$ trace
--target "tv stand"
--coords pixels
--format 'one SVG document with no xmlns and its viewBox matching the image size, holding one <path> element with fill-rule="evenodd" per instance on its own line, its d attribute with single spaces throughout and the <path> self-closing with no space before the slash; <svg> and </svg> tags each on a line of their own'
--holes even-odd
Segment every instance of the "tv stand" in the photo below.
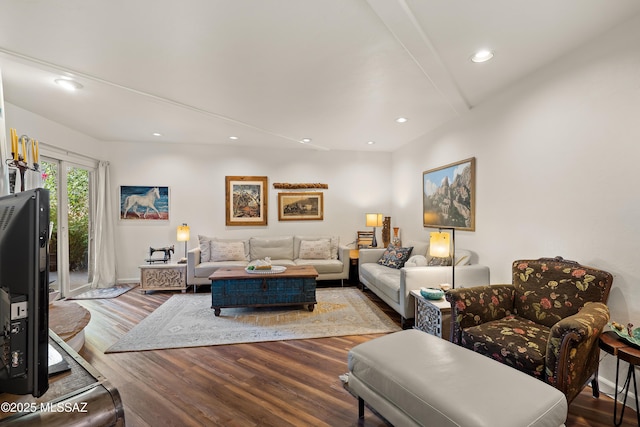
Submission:
<svg viewBox="0 0 640 427">
<path fill-rule="evenodd" d="M 123 405 L 118 391 L 96 370 L 52 331 L 49 330 L 49 342 L 70 366 L 71 370 L 49 377 L 49 390 L 39 398 L 27 395 L 0 394 L 0 404 L 4 406 L 0 414 L 0 424 L 8 426 L 84 426 L 112 426 L 121 427 L 125 425 Z M 28 409 L 19 414 L 11 409 Z"/>
</svg>

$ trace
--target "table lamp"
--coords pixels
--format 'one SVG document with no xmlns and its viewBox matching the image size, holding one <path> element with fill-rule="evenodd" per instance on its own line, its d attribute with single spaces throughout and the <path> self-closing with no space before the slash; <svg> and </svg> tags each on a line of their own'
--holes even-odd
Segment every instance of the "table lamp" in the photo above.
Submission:
<svg viewBox="0 0 640 427">
<path fill-rule="evenodd" d="M 372 247 L 377 247 L 376 232 L 376 227 L 383 226 L 383 214 L 379 213 L 366 213 L 366 227 L 373 227 L 373 232 Z"/>
<path fill-rule="evenodd" d="M 451 258 L 452 276 L 451 288 L 455 288 L 455 229 L 451 228 L 451 234 L 440 231 L 430 233 L 429 254 L 431 257 L 442 258 Z"/>
<path fill-rule="evenodd" d="M 180 242 L 185 242 L 185 257 L 181 259 L 178 263 L 183 264 L 187 262 L 187 244 L 190 239 L 190 230 L 189 226 L 185 223 L 181 224 L 183 225 L 178 226 L 177 231 L 177 241 Z"/>
</svg>

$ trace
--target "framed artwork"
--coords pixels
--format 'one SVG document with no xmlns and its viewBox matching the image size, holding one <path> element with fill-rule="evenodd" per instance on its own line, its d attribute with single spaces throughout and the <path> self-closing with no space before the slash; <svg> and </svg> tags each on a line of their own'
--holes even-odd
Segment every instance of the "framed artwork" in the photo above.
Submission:
<svg viewBox="0 0 640 427">
<path fill-rule="evenodd" d="M 226 190 L 225 196 L 226 226 L 248 226 L 267 225 L 268 199 L 267 177 L 247 176 L 225 176 Z"/>
<path fill-rule="evenodd" d="M 120 186 L 120 219 L 124 220 L 165 221 L 169 221 L 169 187 L 165 186 Z"/>
<path fill-rule="evenodd" d="M 311 220 L 323 220 L 323 193 L 319 192 L 282 192 L 278 194 L 278 221 Z"/>
<path fill-rule="evenodd" d="M 470 231 L 475 231 L 475 157 L 423 172 L 423 226 L 435 228 L 451 228 Z"/>
</svg>

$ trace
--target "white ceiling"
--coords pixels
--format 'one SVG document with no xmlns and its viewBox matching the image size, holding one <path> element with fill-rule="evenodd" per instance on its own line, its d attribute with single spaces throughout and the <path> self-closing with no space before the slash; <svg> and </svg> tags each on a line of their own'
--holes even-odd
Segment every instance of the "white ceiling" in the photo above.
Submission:
<svg viewBox="0 0 640 427">
<path fill-rule="evenodd" d="M 640 13 L 638 0 L 185 0 L 178 1 L 158 0 L 0 0 L 0 60 L 6 101 L 103 141 L 150 141 L 342 150 L 391 151 L 455 118 L 535 70 Z M 52 83 L 59 76 L 72 76 L 85 87 L 71 94 Z M 495 50 L 493 61 L 474 65 L 468 58 L 480 47 Z M 400 115 L 410 119 L 406 124 L 394 122 Z M 299 144 L 304 137 L 312 138 L 312 144 Z M 31 136 L 46 141 L 46 135 Z"/>
</svg>

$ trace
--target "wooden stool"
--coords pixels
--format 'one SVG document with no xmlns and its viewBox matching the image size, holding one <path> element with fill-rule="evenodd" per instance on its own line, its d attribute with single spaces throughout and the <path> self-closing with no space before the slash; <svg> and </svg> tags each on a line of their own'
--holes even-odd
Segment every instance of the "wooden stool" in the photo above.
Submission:
<svg viewBox="0 0 640 427">
<path fill-rule="evenodd" d="M 56 301 L 49 305 L 49 328 L 77 352 L 81 349 L 84 344 L 84 329 L 91 319 L 91 315 L 89 311 L 75 302 L 65 301 Z"/>
</svg>

